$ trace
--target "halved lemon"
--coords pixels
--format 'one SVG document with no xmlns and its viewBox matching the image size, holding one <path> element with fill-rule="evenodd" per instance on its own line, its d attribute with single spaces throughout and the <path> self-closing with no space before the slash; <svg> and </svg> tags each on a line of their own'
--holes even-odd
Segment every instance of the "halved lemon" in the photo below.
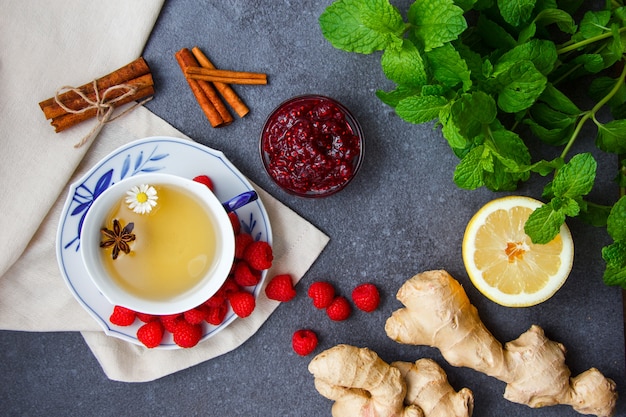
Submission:
<svg viewBox="0 0 626 417">
<path fill-rule="evenodd" d="M 532 212 L 544 203 L 526 196 L 510 196 L 493 200 L 484 205 L 471 219 L 466 229 L 462 245 L 463 259 L 468 274 L 472 282 L 481 293 L 491 300 L 503 306 L 516 307 L 526 307 L 538 304 L 548 299 L 564 284 L 572 268 L 574 250 L 571 233 L 565 224 L 561 227 L 558 235 L 548 244 L 533 244 L 530 238 L 524 231 L 524 224 Z"/>
</svg>

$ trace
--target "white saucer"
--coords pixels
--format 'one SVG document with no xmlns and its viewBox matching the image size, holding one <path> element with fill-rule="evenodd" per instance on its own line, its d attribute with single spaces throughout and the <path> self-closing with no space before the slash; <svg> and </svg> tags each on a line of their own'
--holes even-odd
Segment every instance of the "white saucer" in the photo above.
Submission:
<svg viewBox="0 0 626 417">
<path fill-rule="evenodd" d="M 96 288 L 88 276 L 80 254 L 80 231 L 83 219 L 94 199 L 115 182 L 128 177 L 148 172 L 162 172 L 192 179 L 198 175 L 208 175 L 215 185 L 215 194 L 223 202 L 239 194 L 253 189 L 250 183 L 222 153 L 192 141 L 168 137 L 151 137 L 132 142 L 119 148 L 104 158 L 81 178 L 70 186 L 69 193 L 61 215 L 56 242 L 57 259 L 62 274 L 70 290 L 77 300 L 100 324 L 106 334 L 142 346 L 135 334 L 142 323 L 137 319 L 133 326 L 122 327 L 111 324 L 108 319 L 114 307 Z M 249 233 L 257 240 L 264 240 L 272 245 L 272 234 L 268 216 L 261 200 L 257 200 L 235 211 L 242 225 L 242 231 Z M 209 339 L 231 323 L 237 316 L 230 309 L 222 325 L 214 326 L 204 323 L 202 341 Z M 166 331 L 162 344 L 156 349 L 178 349 L 170 333 Z M 268 271 L 264 271 L 261 282 L 249 290 L 258 296 Z"/>
</svg>

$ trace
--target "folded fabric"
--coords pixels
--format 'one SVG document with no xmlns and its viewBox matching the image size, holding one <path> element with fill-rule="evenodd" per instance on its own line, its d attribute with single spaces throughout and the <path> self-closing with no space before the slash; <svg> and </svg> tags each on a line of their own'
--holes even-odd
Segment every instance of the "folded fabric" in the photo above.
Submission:
<svg viewBox="0 0 626 417">
<path fill-rule="evenodd" d="M 104 3 L 74 0 L 60 2 L 7 0 L 0 2 L 0 14 L 3 18 L 0 28 L 0 109 L 2 113 L 0 128 L 3 134 L 3 153 L 0 168 L 0 231 L 0 276 L 15 262 L 31 239 L 89 148 L 89 143 L 78 149 L 73 148 L 93 127 L 93 123 L 85 122 L 61 134 L 56 134 L 38 106 L 39 102 L 53 96 L 58 89 L 64 86 L 80 86 L 115 70 L 140 56 L 163 4 L 163 0 L 112 0 Z"/>
</svg>

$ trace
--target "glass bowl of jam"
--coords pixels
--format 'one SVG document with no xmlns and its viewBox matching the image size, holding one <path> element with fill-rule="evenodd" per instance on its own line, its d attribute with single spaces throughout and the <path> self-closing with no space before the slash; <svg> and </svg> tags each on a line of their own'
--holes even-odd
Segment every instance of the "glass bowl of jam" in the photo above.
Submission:
<svg viewBox="0 0 626 417">
<path fill-rule="evenodd" d="M 268 174 L 279 186 L 289 193 L 303 197 L 323 197 L 331 195 L 343 189 L 354 177 L 359 169 L 363 159 L 363 136 L 361 127 L 346 107 L 332 98 L 319 95 L 304 95 L 292 98 L 279 105 L 268 117 L 261 133 L 260 150 L 263 163 Z"/>
</svg>

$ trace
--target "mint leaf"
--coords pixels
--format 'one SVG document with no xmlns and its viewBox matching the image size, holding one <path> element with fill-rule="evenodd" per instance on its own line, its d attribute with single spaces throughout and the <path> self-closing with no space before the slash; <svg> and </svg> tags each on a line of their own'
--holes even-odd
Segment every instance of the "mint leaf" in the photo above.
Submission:
<svg viewBox="0 0 626 417">
<path fill-rule="evenodd" d="M 588 39 L 602 34 L 607 31 L 607 25 L 611 17 L 611 12 L 608 10 L 603 10 L 599 11 L 589 11 L 585 13 L 581 21 L 580 26 L 580 32 L 584 39 Z"/>
<path fill-rule="evenodd" d="M 614 204 L 611 210 L 607 220 L 607 231 L 612 238 L 616 241 L 626 241 L 626 196 L 623 196 Z"/>
<path fill-rule="evenodd" d="M 549 25 L 556 24 L 560 30 L 568 34 L 574 34 L 577 28 L 574 20 L 567 11 L 557 8 L 556 1 L 548 1 L 544 2 L 540 2 L 535 11 L 537 13 L 533 20 L 525 27 L 521 29 L 518 38 L 518 44 L 522 44 L 533 38 L 537 32 L 537 28 L 544 28 Z"/>
<path fill-rule="evenodd" d="M 611 207 L 610 206 L 606 206 L 588 205 L 586 209 L 582 211 L 578 214 L 578 218 L 582 221 L 586 223 L 595 227 L 602 227 L 606 228 L 608 216 L 609 216 Z"/>
<path fill-rule="evenodd" d="M 444 107 L 439 114 L 439 121 L 442 126 L 442 133 L 449 145 L 456 153 L 460 150 L 463 150 L 467 148 L 469 141 L 461 134 L 460 130 L 456 124 L 451 112 L 451 106 Z"/>
<path fill-rule="evenodd" d="M 612 153 L 621 154 L 626 153 L 626 119 L 621 119 L 619 120 L 615 120 L 602 124 L 598 123 L 598 135 L 596 139 L 596 146 L 604 151 Z"/>
<path fill-rule="evenodd" d="M 601 54 L 584 54 L 577 57 L 570 62 L 577 65 L 582 65 L 585 70 L 591 73 L 597 73 L 605 68 L 605 62 Z"/>
<path fill-rule="evenodd" d="M 410 7 L 408 13 L 408 20 L 413 26 L 413 35 L 422 42 L 425 51 L 429 51 L 434 48 L 441 46 L 448 42 L 455 40 L 464 32 L 467 27 L 467 23 L 463 15 L 463 9 L 455 5 L 453 0 L 416 0 Z"/>
<path fill-rule="evenodd" d="M 494 122 L 491 127 L 490 140 L 486 139 L 484 143 L 485 147 L 489 150 L 493 160 L 493 170 L 490 172 L 485 172 L 483 176 L 483 181 L 486 187 L 494 191 L 513 190 L 517 188 L 517 182 L 528 179 L 529 174 L 526 168 L 530 162 L 530 154 L 526 146 L 516 133 L 505 129 L 499 126 L 499 123 Z"/>
<path fill-rule="evenodd" d="M 560 30 L 566 33 L 571 34 L 575 33 L 577 28 L 574 20 L 570 14 L 564 10 L 559 9 L 555 8 L 547 8 L 538 13 L 534 20 L 534 22 L 543 26 L 547 26 L 551 24 L 556 24 Z"/>
<path fill-rule="evenodd" d="M 496 0 L 502 16 L 506 22 L 515 27 L 516 27 L 523 23 L 528 21 L 535 6 L 536 0 Z"/>
<path fill-rule="evenodd" d="M 470 149 L 457 166 L 454 173 L 454 181 L 460 188 L 473 189 L 484 186 L 493 191 L 499 191 L 514 190 L 520 180 L 528 179 L 528 172 L 513 172 L 520 165 L 520 159 L 525 159 L 506 148 L 518 148 L 514 133 L 501 129 L 490 138 L 476 138 L 477 142 L 484 142 Z"/>
<path fill-rule="evenodd" d="M 616 85 L 617 80 L 609 77 L 599 76 L 593 79 L 589 88 L 589 94 L 594 100 L 599 101 L 606 97 Z M 618 89 L 608 102 L 609 105 L 613 108 L 621 106 L 626 102 L 626 86 L 621 81 Z"/>
<path fill-rule="evenodd" d="M 394 90 L 388 92 L 381 90 L 376 91 L 376 96 L 384 103 L 393 108 L 395 108 L 400 101 L 408 97 L 419 95 L 420 91 L 414 88 L 410 88 L 405 86 L 400 85 Z"/>
<path fill-rule="evenodd" d="M 573 125 L 568 127 L 562 128 L 547 128 L 541 125 L 533 120 L 529 119 L 524 119 L 524 123 L 528 125 L 533 133 L 535 135 L 542 141 L 551 145 L 561 145 L 567 143 L 574 129 Z"/>
<path fill-rule="evenodd" d="M 501 26 L 489 19 L 484 14 L 480 13 L 476 27 L 477 33 L 485 44 L 495 49 L 507 50 L 516 46 L 517 42 L 510 33 Z"/>
<path fill-rule="evenodd" d="M 406 26 L 400 12 L 386 0 L 338 0 L 325 9 L 319 18 L 319 22 L 323 36 L 336 48 L 351 52 L 367 54 L 395 45 L 400 47 Z"/>
<path fill-rule="evenodd" d="M 455 169 L 454 174 L 454 183 L 461 188 L 471 190 L 478 188 L 484 185 L 483 180 L 483 172 L 487 166 L 488 169 L 490 161 L 484 159 L 484 146 L 478 146 L 470 150 L 470 151 L 460 162 Z"/>
<path fill-rule="evenodd" d="M 499 129 L 491 131 L 491 136 L 492 142 L 485 141 L 486 146 L 492 146 L 492 152 L 508 170 L 506 171 L 518 173 L 525 172 L 522 167 L 526 166 L 530 163 L 531 157 L 527 147 L 522 139 L 515 133 L 511 131 L 503 129 Z"/>
<path fill-rule="evenodd" d="M 550 203 L 554 210 L 561 212 L 566 216 L 571 217 L 575 217 L 580 213 L 581 209 L 580 205 L 575 199 L 567 197 L 554 197 Z"/>
<path fill-rule="evenodd" d="M 475 91 L 474 93 L 468 94 L 464 94 L 458 99 L 452 103 L 451 110 L 451 114 L 457 127 L 462 135 L 468 139 L 471 139 L 481 133 L 484 126 L 491 124 L 497 116 L 497 109 L 493 98 L 489 95 L 481 91 Z"/>
<path fill-rule="evenodd" d="M 401 48 L 389 48 L 385 50 L 381 58 L 381 63 L 383 71 L 388 78 L 397 84 L 410 87 L 420 87 L 427 83 L 428 78 L 424 61 L 420 53 L 413 43 L 406 38 L 402 43 Z"/>
<path fill-rule="evenodd" d="M 607 265 L 616 268 L 621 268 L 626 267 L 626 242 L 620 241 L 622 242 L 616 242 L 610 245 L 603 248 L 602 253 L 603 258 L 607 263 Z"/>
<path fill-rule="evenodd" d="M 396 106 L 396 112 L 402 119 L 411 123 L 420 124 L 430 121 L 436 118 L 443 107 L 448 106 L 448 101 L 446 98 L 439 96 L 413 96 L 402 100 Z"/>
<path fill-rule="evenodd" d="M 541 94 L 545 87 L 547 80 L 545 76 L 535 68 L 532 62 L 528 61 L 522 61 L 514 64 L 505 72 L 498 75 L 494 82 L 498 87 L 498 97 L 497 102 L 499 107 L 504 111 L 510 113 L 515 113 L 526 109 L 532 105 Z"/>
<path fill-rule="evenodd" d="M 592 189 L 595 179 L 597 162 L 589 152 L 576 155 L 566 164 L 556 172 L 552 185 L 552 190 L 555 196 L 562 197 L 576 198 L 588 194 Z"/>
<path fill-rule="evenodd" d="M 555 87 L 552 83 L 548 83 L 538 99 L 545 103 L 553 109 L 565 114 L 572 116 L 579 116 L 582 112 L 568 97 Z"/>
<path fill-rule="evenodd" d="M 497 62 L 495 69 L 496 73 L 506 71 L 520 61 L 531 61 L 538 71 L 545 75 L 549 74 L 554 68 L 557 58 L 557 52 L 555 44 L 550 41 L 534 39 L 530 41 L 517 46 L 512 49 L 501 56 Z"/>
<path fill-rule="evenodd" d="M 570 115 L 554 109 L 546 104 L 544 103 L 538 102 L 529 110 L 532 117 L 532 120 L 549 129 L 563 129 L 575 124 L 577 120 L 577 116 Z"/>
<path fill-rule="evenodd" d="M 626 242 L 620 241 L 607 246 L 602 249 L 602 256 L 607 264 L 607 266 L 603 275 L 603 280 L 606 285 L 618 285 L 625 289 L 626 289 Z"/>
<path fill-rule="evenodd" d="M 558 235 L 561 226 L 564 222 L 566 217 L 563 212 L 554 210 L 552 204 L 545 204 L 533 211 L 526 222 L 524 228 L 525 232 L 531 239 L 533 243 L 540 244 L 545 244 L 550 242 Z"/>
<path fill-rule="evenodd" d="M 442 46 L 431 50 L 426 55 L 432 69 L 434 78 L 445 86 L 452 88 L 462 83 L 462 91 L 468 91 L 472 85 L 470 74 L 467 64 L 463 59 L 459 53 L 449 42 Z"/>
<path fill-rule="evenodd" d="M 531 165 L 527 166 L 527 170 L 530 171 L 535 172 L 542 176 L 545 176 L 552 172 L 563 165 L 563 162 L 561 158 L 557 158 L 551 161 L 542 160 Z"/>
<path fill-rule="evenodd" d="M 513 173 L 510 171 L 508 166 L 504 165 L 500 159 L 496 159 L 493 163 L 493 172 L 484 171 L 483 182 L 486 188 L 492 191 L 513 191 L 517 189 L 519 181 L 526 181 L 529 177 L 528 173 Z"/>
<path fill-rule="evenodd" d="M 624 289 L 626 289 L 626 267 L 618 268 L 610 266 L 607 266 L 603 275 L 603 280 L 606 285 L 611 286 L 620 286 Z"/>
<path fill-rule="evenodd" d="M 610 66 L 623 59 L 624 43 L 622 37 L 622 31 L 623 27 L 620 27 L 616 24 L 611 24 L 611 29 L 612 37 L 610 42 L 608 42 L 606 49 L 600 52 L 603 59 L 605 68 L 607 68 Z"/>
</svg>

